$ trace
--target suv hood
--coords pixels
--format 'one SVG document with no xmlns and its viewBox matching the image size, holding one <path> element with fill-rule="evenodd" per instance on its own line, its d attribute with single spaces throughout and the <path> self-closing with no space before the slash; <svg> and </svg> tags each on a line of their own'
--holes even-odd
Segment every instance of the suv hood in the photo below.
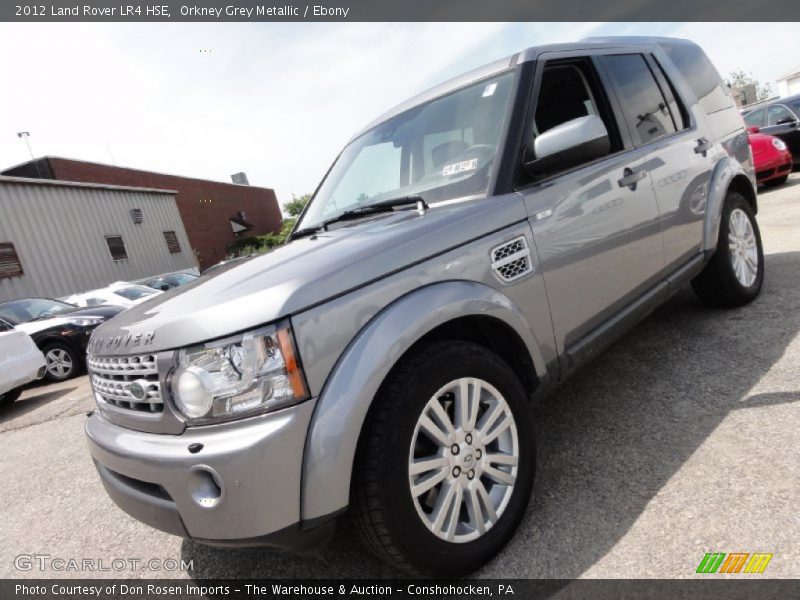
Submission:
<svg viewBox="0 0 800 600">
<path fill-rule="evenodd" d="M 222 337 L 257 327 L 299 312 L 514 223 L 526 219 L 524 204 L 518 194 L 462 201 L 432 207 L 423 214 L 411 209 L 376 215 L 362 220 L 333 225 L 336 229 L 293 241 L 267 254 L 254 258 L 234 267 L 168 291 L 126 311 L 97 329 L 90 343 L 90 352 L 114 354 L 128 354 L 166 350 Z"/>
</svg>

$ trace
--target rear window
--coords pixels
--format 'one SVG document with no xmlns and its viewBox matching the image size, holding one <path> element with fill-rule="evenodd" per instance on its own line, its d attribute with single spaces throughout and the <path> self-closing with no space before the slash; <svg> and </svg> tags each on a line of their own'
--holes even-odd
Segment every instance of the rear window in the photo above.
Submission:
<svg viewBox="0 0 800 600">
<path fill-rule="evenodd" d="M 153 289 L 143 286 L 131 286 L 114 290 L 114 293 L 129 300 L 135 300 L 148 295 L 155 293 Z"/>
<path fill-rule="evenodd" d="M 727 87 L 714 66 L 701 49 L 694 44 L 679 41 L 661 44 L 670 59 L 680 72 L 697 98 L 706 114 L 719 111 L 733 106 L 733 102 Z"/>
</svg>

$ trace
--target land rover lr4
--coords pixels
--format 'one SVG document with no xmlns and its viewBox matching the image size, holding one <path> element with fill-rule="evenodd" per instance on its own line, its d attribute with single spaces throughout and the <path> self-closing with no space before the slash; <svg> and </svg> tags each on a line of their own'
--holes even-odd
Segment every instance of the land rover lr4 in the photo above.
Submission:
<svg viewBox="0 0 800 600">
<path fill-rule="evenodd" d="M 531 490 L 536 455 L 530 405 L 688 282 L 706 305 L 736 307 L 757 297 L 764 277 L 753 168 L 745 128 L 725 83 L 699 47 L 687 41 L 656 38 L 605 38 L 571 44 L 534 47 L 452 80 L 397 107 L 354 136 L 330 168 L 284 246 L 133 308 L 96 329 L 87 357 L 97 408 L 86 424 L 91 454 L 108 493 L 129 515 L 166 532 L 214 545 L 300 548 L 330 536 L 336 519 L 348 510 L 365 544 L 388 562 L 414 574 L 460 575 L 474 571 L 504 547 L 523 516 Z"/>
</svg>

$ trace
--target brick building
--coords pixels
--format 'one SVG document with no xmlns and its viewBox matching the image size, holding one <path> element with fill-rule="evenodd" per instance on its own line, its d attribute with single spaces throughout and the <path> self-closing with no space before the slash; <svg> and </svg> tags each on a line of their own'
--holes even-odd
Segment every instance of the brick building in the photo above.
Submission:
<svg viewBox="0 0 800 600">
<path fill-rule="evenodd" d="M 237 236 L 261 235 L 280 231 L 282 217 L 275 194 L 272 189 L 184 177 L 84 161 L 48 156 L 21 164 L 3 171 L 1 175 L 168 190 L 175 190 L 177 206 L 191 246 L 196 255 L 201 270 L 223 259 Z"/>
</svg>

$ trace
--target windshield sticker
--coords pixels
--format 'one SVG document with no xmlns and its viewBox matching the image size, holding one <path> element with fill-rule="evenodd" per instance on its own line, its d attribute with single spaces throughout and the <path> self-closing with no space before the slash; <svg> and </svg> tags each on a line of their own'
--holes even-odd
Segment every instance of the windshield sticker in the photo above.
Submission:
<svg viewBox="0 0 800 600">
<path fill-rule="evenodd" d="M 449 176 L 463 172 L 477 169 L 478 163 L 477 157 L 469 160 L 459 162 L 444 166 L 442 172 L 442 176 Z"/>
<path fill-rule="evenodd" d="M 497 83 L 494 82 L 489 84 L 484 88 L 483 94 L 482 92 L 482 97 L 489 97 L 493 95 L 497 87 Z"/>
</svg>

